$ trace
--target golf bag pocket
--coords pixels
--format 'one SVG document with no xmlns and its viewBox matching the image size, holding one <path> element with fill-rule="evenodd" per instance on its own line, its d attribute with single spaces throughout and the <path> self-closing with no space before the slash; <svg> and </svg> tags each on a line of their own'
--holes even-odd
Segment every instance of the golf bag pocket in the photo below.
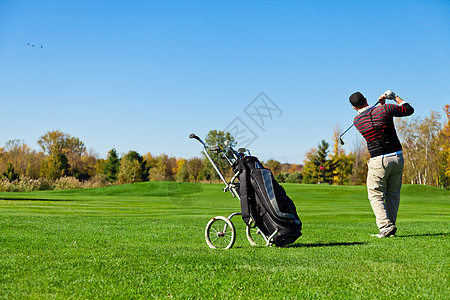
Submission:
<svg viewBox="0 0 450 300">
<path fill-rule="evenodd" d="M 284 189 L 273 177 L 272 173 L 269 169 L 261 168 L 259 169 L 253 169 L 251 172 L 251 182 L 256 194 L 260 201 L 259 201 L 271 215 L 279 221 L 284 222 L 295 222 L 300 223 L 299 219 L 296 213 L 296 209 L 294 203 L 287 195 Z"/>
</svg>

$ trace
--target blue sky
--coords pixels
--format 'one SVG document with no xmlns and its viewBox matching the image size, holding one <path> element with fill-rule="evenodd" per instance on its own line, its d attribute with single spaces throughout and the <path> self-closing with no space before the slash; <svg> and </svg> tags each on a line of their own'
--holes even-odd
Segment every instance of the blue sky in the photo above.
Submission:
<svg viewBox="0 0 450 300">
<path fill-rule="evenodd" d="M 361 91 L 372 104 L 386 89 L 391 89 L 413 105 L 416 116 L 428 116 L 431 110 L 442 112 L 443 105 L 450 104 L 450 1 L 144 1 L 41 1 L 0 0 L 0 83 L 1 119 L 0 146 L 11 139 L 22 139 L 35 150 L 39 149 L 36 140 L 48 131 L 57 129 L 79 138 L 103 158 L 112 147 L 123 153 L 131 150 L 189 158 L 199 155 L 201 148 L 187 137 L 192 131 L 203 137 L 212 129 L 223 130 L 238 118 L 258 137 L 249 145 L 252 152 L 263 160 L 273 158 L 284 162 L 303 163 L 304 153 L 324 139 L 332 143 L 333 129 L 338 123 L 343 130 L 350 125 L 355 113 L 347 99 L 352 92 Z M 259 127 L 246 112 L 261 99 L 255 99 L 262 91 L 276 106 L 271 119 L 266 117 L 264 126 Z M 351 151 L 358 138 L 358 133 L 353 128 L 345 137 L 347 151 Z"/>
</svg>

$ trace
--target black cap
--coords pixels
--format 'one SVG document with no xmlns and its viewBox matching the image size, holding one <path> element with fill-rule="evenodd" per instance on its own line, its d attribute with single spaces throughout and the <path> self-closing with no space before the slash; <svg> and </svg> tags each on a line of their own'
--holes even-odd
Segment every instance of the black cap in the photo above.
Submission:
<svg viewBox="0 0 450 300">
<path fill-rule="evenodd" d="M 364 104 L 366 100 L 366 98 L 359 92 L 354 92 L 349 98 L 350 103 L 355 107 L 358 107 Z"/>
</svg>

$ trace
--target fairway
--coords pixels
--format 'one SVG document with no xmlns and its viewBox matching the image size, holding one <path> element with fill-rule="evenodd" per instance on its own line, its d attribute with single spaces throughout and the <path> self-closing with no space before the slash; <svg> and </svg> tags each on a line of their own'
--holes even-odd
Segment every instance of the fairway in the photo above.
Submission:
<svg viewBox="0 0 450 300">
<path fill-rule="evenodd" d="M 223 185 L 164 182 L 148 182 L 135 184 L 95 189 L 17 193 L 0 193 L 0 299 L 130 298 L 229 299 L 327 299 L 331 298 L 362 299 L 388 298 L 393 299 L 449 299 L 449 248 L 448 236 L 450 232 L 449 208 L 450 192 L 432 187 L 404 185 L 397 225 L 399 229 L 397 237 L 380 239 L 369 236 L 378 231 L 364 186 L 339 186 L 284 184 L 287 193 L 294 201 L 303 224 L 303 236 L 292 245 L 285 248 L 251 246 L 246 239 L 244 223 L 238 217 L 233 219 L 237 230 L 236 244 L 229 250 L 209 249 L 205 243 L 204 230 L 209 218 L 220 215 L 226 216 L 240 210 L 239 201 L 221 191 Z"/>
</svg>

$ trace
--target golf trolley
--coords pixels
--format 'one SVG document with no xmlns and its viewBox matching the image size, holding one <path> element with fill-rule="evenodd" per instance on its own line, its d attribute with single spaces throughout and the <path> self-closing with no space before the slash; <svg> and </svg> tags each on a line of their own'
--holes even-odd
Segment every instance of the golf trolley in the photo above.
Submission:
<svg viewBox="0 0 450 300">
<path fill-rule="evenodd" d="M 216 248 L 229 249 L 233 247 L 236 239 L 236 233 L 234 224 L 231 220 L 233 217 L 242 215 L 242 212 L 236 212 L 229 215 L 228 217 L 220 216 L 213 217 L 208 223 L 205 230 L 205 236 L 206 242 L 210 248 Z M 218 153 L 221 153 L 224 159 L 232 166 L 235 161 L 250 154 L 249 150 L 244 148 L 240 148 L 236 152 L 231 146 L 229 141 L 226 141 L 223 148 L 219 145 L 212 146 L 208 149 L 206 145 L 199 137 L 192 133 L 189 137 L 198 141 L 202 144 L 204 153 L 210 162 L 220 178 L 225 184 L 224 192 L 230 192 L 233 197 L 237 198 L 241 201 L 238 191 L 239 183 L 235 182 L 238 178 L 241 172 L 236 173 L 228 183 L 225 178 L 213 160 L 207 150 Z M 268 246 L 272 245 L 272 236 L 265 236 L 251 221 L 251 226 L 246 226 L 246 235 L 248 240 L 251 245 L 264 245 Z"/>
</svg>

